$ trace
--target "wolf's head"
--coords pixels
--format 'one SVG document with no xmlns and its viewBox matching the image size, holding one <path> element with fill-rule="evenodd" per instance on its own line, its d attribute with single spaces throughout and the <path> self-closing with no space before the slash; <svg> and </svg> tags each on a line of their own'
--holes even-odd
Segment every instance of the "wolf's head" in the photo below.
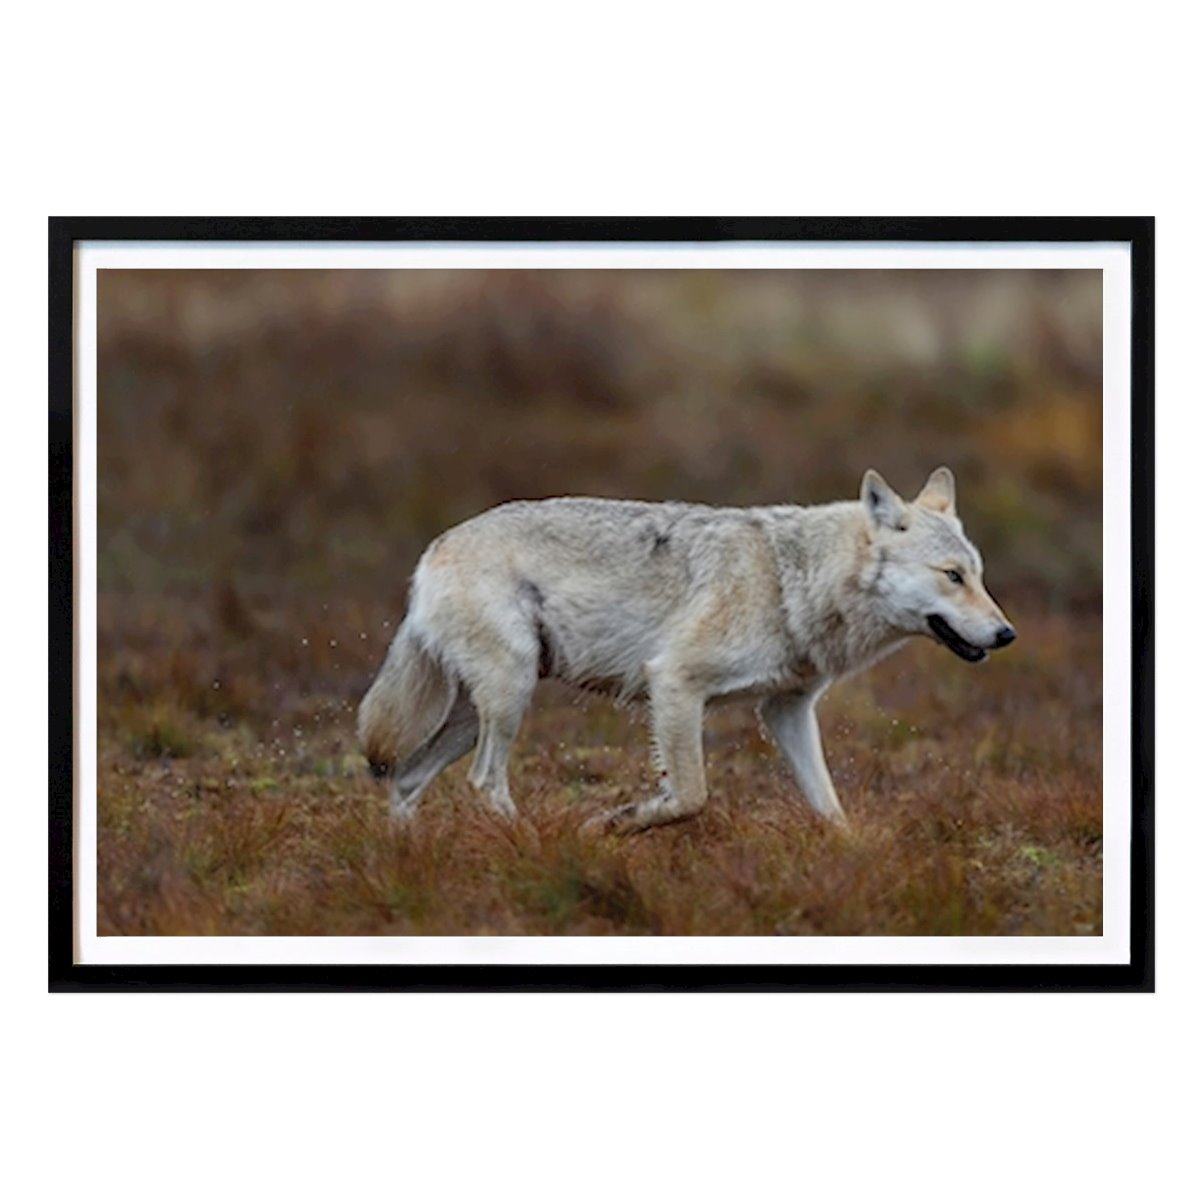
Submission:
<svg viewBox="0 0 1200 1200">
<path fill-rule="evenodd" d="M 979 552 L 966 537 L 955 510 L 955 479 L 947 467 L 938 467 L 913 502 L 906 504 L 875 470 L 868 470 L 863 477 L 860 496 L 866 512 L 873 559 L 868 587 L 884 607 L 887 620 L 904 633 L 928 635 L 970 663 L 984 660 L 988 650 L 1001 648 L 1013 642 L 1017 634 L 983 584 L 983 564 Z"/>
</svg>

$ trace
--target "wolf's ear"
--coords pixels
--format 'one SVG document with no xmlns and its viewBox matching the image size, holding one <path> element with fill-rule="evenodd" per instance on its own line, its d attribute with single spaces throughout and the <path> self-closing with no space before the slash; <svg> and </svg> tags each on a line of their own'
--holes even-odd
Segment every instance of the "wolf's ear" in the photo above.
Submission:
<svg viewBox="0 0 1200 1200">
<path fill-rule="evenodd" d="M 932 472 L 916 499 L 915 503 L 932 510 L 952 516 L 956 515 L 956 504 L 955 479 L 949 468 L 941 465 Z"/>
<path fill-rule="evenodd" d="M 860 496 L 873 528 L 882 528 L 903 529 L 906 525 L 904 503 L 898 494 L 890 487 L 879 473 L 873 469 L 868 469 L 865 473 L 861 485 Z"/>
</svg>

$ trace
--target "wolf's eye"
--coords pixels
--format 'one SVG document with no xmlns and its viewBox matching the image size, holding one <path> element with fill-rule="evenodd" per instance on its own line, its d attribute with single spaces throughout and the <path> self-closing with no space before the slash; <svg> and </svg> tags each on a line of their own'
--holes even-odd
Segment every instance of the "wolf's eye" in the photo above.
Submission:
<svg viewBox="0 0 1200 1200">
<path fill-rule="evenodd" d="M 952 569 L 948 569 L 944 572 L 951 582 L 957 585 L 962 585 L 964 581 L 962 574 L 958 570 Z"/>
</svg>

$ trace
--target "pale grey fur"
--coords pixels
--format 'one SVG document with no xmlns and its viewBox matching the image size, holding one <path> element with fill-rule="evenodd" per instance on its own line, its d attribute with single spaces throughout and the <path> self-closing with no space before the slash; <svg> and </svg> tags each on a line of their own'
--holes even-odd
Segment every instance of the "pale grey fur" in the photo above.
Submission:
<svg viewBox="0 0 1200 1200">
<path fill-rule="evenodd" d="M 414 573 L 408 614 L 359 713 L 360 736 L 375 769 L 391 774 L 393 810 L 410 816 L 438 772 L 476 746 L 470 778 L 499 813 L 514 815 L 506 771 L 510 749 L 539 675 L 608 690 L 620 699 L 648 696 L 663 782 L 660 795 L 604 816 L 603 828 L 636 830 L 698 812 L 706 798 L 701 741 L 702 712 L 709 701 L 746 696 L 760 698 L 764 723 L 780 745 L 813 809 L 829 819 L 845 820 L 825 763 L 814 710 L 829 683 L 876 661 L 914 634 L 932 635 L 929 617 L 941 618 L 964 656 L 979 657 L 1012 629 L 982 585 L 982 562 L 956 516 L 953 476 L 939 467 L 915 501 L 905 504 L 873 470 L 864 476 L 859 500 L 812 507 L 713 508 L 690 504 L 571 498 L 509 503 L 476 517 L 434 539 Z"/>
</svg>

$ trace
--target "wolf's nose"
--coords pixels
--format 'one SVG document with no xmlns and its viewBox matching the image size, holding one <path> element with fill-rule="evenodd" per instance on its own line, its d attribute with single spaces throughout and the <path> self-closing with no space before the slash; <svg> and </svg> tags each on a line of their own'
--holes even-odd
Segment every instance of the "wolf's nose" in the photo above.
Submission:
<svg viewBox="0 0 1200 1200">
<path fill-rule="evenodd" d="M 994 644 L 994 648 L 1002 648 L 1010 644 L 1016 640 L 1017 635 L 1015 630 L 1010 626 L 1005 626 L 997 633 Z"/>
</svg>

